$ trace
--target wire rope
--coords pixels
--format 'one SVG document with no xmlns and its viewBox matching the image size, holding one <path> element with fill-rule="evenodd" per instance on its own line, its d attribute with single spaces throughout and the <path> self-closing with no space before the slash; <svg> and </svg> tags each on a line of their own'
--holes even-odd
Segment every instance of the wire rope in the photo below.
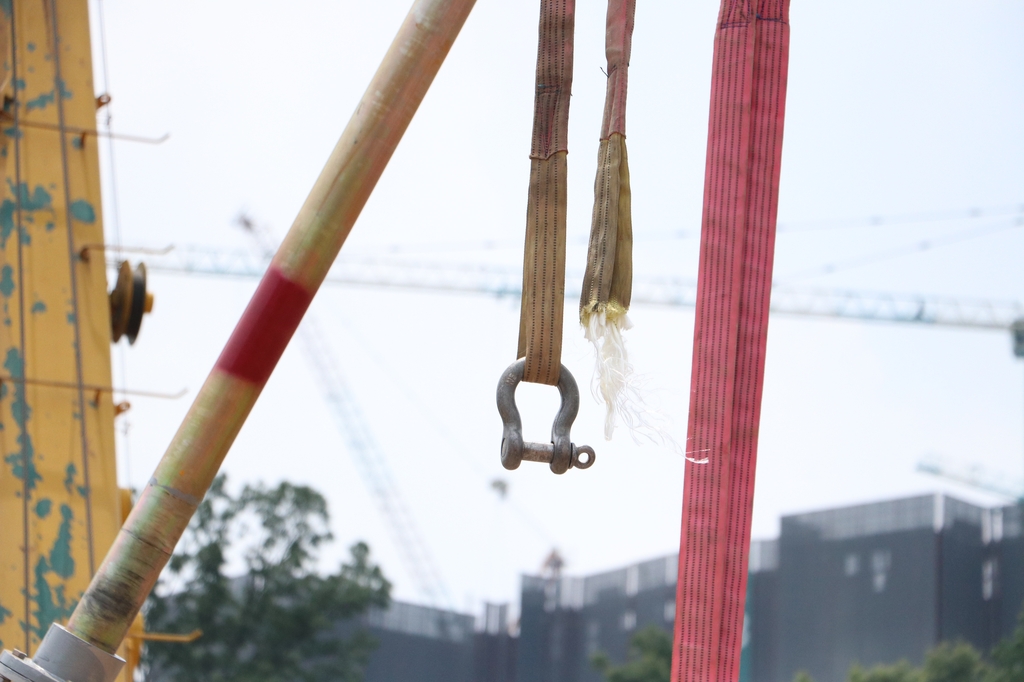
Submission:
<svg viewBox="0 0 1024 682">
<path fill-rule="evenodd" d="M 79 258 L 74 242 L 72 215 L 70 211 L 71 201 L 70 174 L 67 147 L 67 134 L 64 104 L 64 82 L 61 70 L 61 54 L 62 42 L 59 30 L 56 0 L 48 0 L 54 40 L 54 59 L 55 89 L 60 137 L 60 144 L 68 251 L 68 256 L 73 322 L 78 405 L 85 499 L 89 566 L 91 576 L 95 575 L 95 554 L 93 533 L 92 498 L 89 464 L 89 454 L 86 423 L 83 368 L 81 344 L 81 326 L 76 269 Z"/>
<path fill-rule="evenodd" d="M 1001 217 L 1024 214 L 1024 203 L 1021 204 L 919 212 L 912 213 L 872 216 L 864 218 L 833 220 L 794 221 L 780 222 L 777 231 L 791 234 L 848 228 L 889 226 L 970 220 L 984 218 Z"/>
<path fill-rule="evenodd" d="M 781 278 L 780 284 L 799 279 L 830 274 L 886 261 L 984 237 L 1024 225 L 1024 217 L 1008 222 L 955 232 L 935 239 L 919 241 L 914 243 L 866 254 L 846 260 L 835 262 L 796 272 Z"/>
<path fill-rule="evenodd" d="M 123 248 L 115 156 L 115 149 L 112 125 L 112 102 L 109 98 L 104 107 L 105 117 L 104 123 L 107 133 L 107 145 L 108 173 L 111 203 L 111 212 L 115 251 L 119 261 L 123 256 Z M 103 78 L 104 93 L 110 97 L 110 83 L 104 7 L 103 0 L 97 0 L 97 21 L 99 29 L 101 65 Z M 124 460 L 126 485 L 130 490 L 132 486 L 130 428 L 131 424 L 128 415 L 123 415 L 122 441 L 124 448 Z M 117 344 L 117 354 L 122 386 L 128 386 L 127 354 L 123 344 Z M 126 400 L 126 395 L 122 393 L 121 400 Z"/>
<path fill-rule="evenodd" d="M 22 365 L 22 378 L 26 377 L 27 362 L 26 351 L 27 347 L 24 311 L 24 284 L 21 185 L 20 103 L 16 95 L 13 105 L 15 176 L 15 207 L 18 271 L 19 309 L 19 343 Z M 28 458 L 28 439 L 26 415 L 24 412 L 21 426 L 20 451 L 22 462 L 23 547 L 24 579 L 23 586 L 25 615 L 24 624 L 26 653 L 31 653 L 30 642 L 30 607 L 29 506 L 29 500 L 31 489 L 30 464 Z M 10 10 L 11 58 L 13 83 L 18 83 L 19 74 L 15 3 L 11 2 Z M 24 393 L 27 389 L 23 384 L 20 388 L 16 386 L 13 401 L 17 401 L 18 391 Z"/>
</svg>

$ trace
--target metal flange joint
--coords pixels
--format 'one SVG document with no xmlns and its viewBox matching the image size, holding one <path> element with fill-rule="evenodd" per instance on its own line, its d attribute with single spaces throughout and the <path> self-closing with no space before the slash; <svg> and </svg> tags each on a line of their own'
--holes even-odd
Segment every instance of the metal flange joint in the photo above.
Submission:
<svg viewBox="0 0 1024 682">
<path fill-rule="evenodd" d="M 51 625 L 34 657 L 28 657 L 24 652 L 5 650 L 0 654 L 0 679 L 9 682 L 114 682 L 126 662 L 119 656 L 104 651 L 73 634 L 57 623 Z"/>
</svg>

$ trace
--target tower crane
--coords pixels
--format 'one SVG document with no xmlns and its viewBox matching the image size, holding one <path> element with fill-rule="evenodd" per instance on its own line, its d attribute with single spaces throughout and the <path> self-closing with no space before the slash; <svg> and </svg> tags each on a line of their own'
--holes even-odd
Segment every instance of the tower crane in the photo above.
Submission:
<svg viewBox="0 0 1024 682">
<path fill-rule="evenodd" d="M 435 606 L 451 608 L 451 598 L 440 571 L 415 523 L 413 516 L 404 502 L 383 450 L 376 441 L 336 360 L 327 338 L 314 313 L 307 312 L 297 331 L 298 338 L 319 389 L 341 435 L 345 440 L 354 462 L 374 502 L 384 519 L 405 567 L 423 598 Z M 262 262 L 268 264 L 278 247 L 269 231 L 243 214 L 236 220 L 251 238 Z"/>
<path fill-rule="evenodd" d="M 1013 355 L 1024 359 L 1024 306 L 1020 302 L 783 286 L 773 286 L 770 311 L 776 314 L 992 330 L 1010 332 Z M 521 271 L 517 268 L 413 261 L 391 257 L 361 257 L 342 254 L 325 283 L 337 286 L 357 286 L 490 295 L 517 299 L 521 294 Z M 187 246 L 161 252 L 146 263 L 151 271 L 254 279 L 260 277 L 269 263 L 269 254 L 258 258 L 245 251 L 222 250 L 198 246 Z M 697 282 L 682 278 L 636 276 L 633 283 L 633 303 L 674 307 L 695 307 Z M 980 481 L 973 475 L 956 474 L 933 463 L 920 463 L 917 470 L 948 478 L 1014 499 L 1024 498 L 1024 492 Z M 582 281 L 579 276 L 569 276 L 568 281 Z M 571 297 L 579 292 L 567 292 Z"/>
<path fill-rule="evenodd" d="M 772 292 L 771 312 L 777 314 L 996 330 L 1011 331 L 1015 355 L 1024 358 L 1024 306 L 1019 302 L 799 287 L 775 285 Z M 522 271 L 517 267 L 419 262 L 389 257 L 350 256 L 342 254 L 324 284 L 478 294 L 518 298 L 521 293 Z M 185 246 L 152 256 L 146 262 L 151 272 L 257 279 L 266 269 L 270 258 L 242 251 Z M 633 303 L 674 307 L 694 307 L 696 299 L 696 281 L 684 278 L 638 276 L 633 280 Z M 579 281 L 579 277 L 569 275 L 568 281 Z"/>
<path fill-rule="evenodd" d="M 1024 504 L 1024 486 L 1007 485 L 1002 478 L 989 477 L 976 470 L 958 471 L 930 459 L 925 459 L 918 462 L 916 467 L 917 471 L 940 477 L 952 481 Z"/>
</svg>

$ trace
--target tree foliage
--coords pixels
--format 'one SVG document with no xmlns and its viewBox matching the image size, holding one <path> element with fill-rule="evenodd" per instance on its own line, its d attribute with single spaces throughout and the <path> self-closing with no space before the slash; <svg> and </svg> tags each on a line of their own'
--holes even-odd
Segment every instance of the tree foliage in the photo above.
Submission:
<svg viewBox="0 0 1024 682">
<path fill-rule="evenodd" d="M 225 475 L 218 476 L 194 517 L 146 607 L 147 631 L 185 633 L 200 628 L 203 637 L 190 644 L 150 642 L 143 659 L 148 669 L 170 679 L 199 679 L 209 682 L 249 681 L 358 682 L 375 643 L 366 633 L 338 627 L 338 623 L 363 613 L 372 606 L 387 606 L 390 586 L 379 568 L 371 563 L 369 548 L 361 542 L 350 548 L 350 561 L 330 576 L 318 575 L 314 566 L 319 548 L 333 540 L 328 528 L 328 510 L 325 498 L 312 488 L 283 483 L 276 487 L 246 486 L 236 498 L 227 492 Z M 232 579 L 224 572 L 236 554 L 246 568 L 241 576 Z"/>
<path fill-rule="evenodd" d="M 1024 682 L 1024 613 L 1022 613 L 1018 626 L 1013 634 L 995 647 L 987 660 L 972 646 L 966 642 L 943 643 L 929 652 L 922 667 L 917 668 L 904 661 L 890 665 L 879 665 L 866 669 L 855 665 L 849 673 L 848 682 Z M 793 682 L 811 682 L 810 677 L 805 673 L 799 673 Z"/>
<path fill-rule="evenodd" d="M 598 652 L 591 657 L 591 663 L 605 678 L 608 682 L 669 682 L 672 656 L 672 644 L 670 635 L 659 627 L 651 625 L 632 635 L 626 663 L 620 666 L 613 665 L 606 653 Z"/>
<path fill-rule="evenodd" d="M 973 646 L 963 642 L 941 644 L 928 653 L 923 667 L 915 668 L 905 661 L 892 665 L 880 665 L 866 670 L 856 665 L 851 671 L 848 677 L 849 682 L 986 682 L 988 669 L 981 656 Z"/>
<path fill-rule="evenodd" d="M 992 669 L 989 676 L 984 682 L 1019 682 L 1024 681 L 1024 611 L 1022 611 L 1015 631 L 1012 636 L 1004 640 L 994 648 L 991 654 Z"/>
<path fill-rule="evenodd" d="M 989 669 L 979 652 L 972 645 L 962 642 L 940 644 L 927 655 L 924 665 L 920 672 L 923 682 L 984 682 L 988 679 Z"/>
</svg>

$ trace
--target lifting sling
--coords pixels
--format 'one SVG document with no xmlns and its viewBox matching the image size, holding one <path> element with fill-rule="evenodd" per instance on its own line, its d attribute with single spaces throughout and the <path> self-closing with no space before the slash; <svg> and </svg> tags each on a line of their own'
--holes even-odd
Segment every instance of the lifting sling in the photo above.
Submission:
<svg viewBox="0 0 1024 682">
<path fill-rule="evenodd" d="M 629 372 L 621 332 L 631 326 L 626 315 L 630 304 L 632 281 L 632 235 L 629 174 L 625 138 L 625 116 L 628 69 L 634 20 L 635 0 L 609 0 L 606 31 L 607 83 L 606 100 L 599 148 L 591 232 L 580 304 L 580 321 L 587 339 L 594 344 L 597 357 L 597 384 L 606 406 L 605 438 L 611 439 L 617 409 L 622 407 L 623 391 Z"/>
<path fill-rule="evenodd" d="M 777 210 L 789 45 L 788 0 L 723 0 L 715 37 L 687 445 L 688 450 L 708 459 L 705 465 L 687 461 L 684 488 L 672 673 L 672 682 L 721 682 L 738 680 L 742 637 L 758 430 L 763 380 Z"/>
<path fill-rule="evenodd" d="M 564 473 L 569 467 L 586 468 L 594 463 L 593 450 L 571 444 L 568 431 L 578 409 L 578 389 L 572 376 L 560 362 L 564 313 L 568 130 L 573 60 L 574 0 L 541 0 L 532 148 L 524 259 L 523 286 L 517 362 L 510 366 L 499 381 L 498 406 L 504 422 L 502 464 L 512 470 L 524 459 L 548 462 L 555 473 Z M 616 398 L 626 372 L 621 330 L 628 327 L 626 316 L 630 300 L 632 239 L 628 169 L 625 145 L 625 102 L 635 0 L 608 0 L 606 44 L 608 86 L 599 148 L 591 236 L 580 304 L 580 321 L 598 353 L 599 386 L 608 407 L 606 434 L 610 439 Z M 519 415 L 514 402 L 515 386 L 522 380 L 558 386 L 563 402 L 554 424 L 551 444 L 523 443 Z"/>
<path fill-rule="evenodd" d="M 567 174 L 567 138 L 573 62 L 574 0 L 541 0 L 530 176 L 524 254 L 523 287 L 517 360 L 504 371 L 498 383 L 497 404 L 503 423 L 501 462 L 506 469 L 516 469 L 523 460 L 548 463 L 553 473 L 562 474 L 572 467 L 587 468 L 594 463 L 594 451 L 586 446 L 578 447 L 570 441 L 570 429 L 580 406 L 578 387 L 570 372 L 561 363 L 562 330 L 564 310 Z M 550 443 L 528 443 L 523 441 L 521 420 L 515 401 L 515 388 L 522 380 L 558 386 L 562 404 L 554 420 Z"/>
<path fill-rule="evenodd" d="M 568 131 L 568 120 L 573 70 L 574 0 L 542 0 L 541 8 L 531 160 L 524 259 L 523 289 L 517 358 L 525 358 L 524 380 L 528 382 L 557 385 L 559 379 L 564 309 Z"/>
</svg>

